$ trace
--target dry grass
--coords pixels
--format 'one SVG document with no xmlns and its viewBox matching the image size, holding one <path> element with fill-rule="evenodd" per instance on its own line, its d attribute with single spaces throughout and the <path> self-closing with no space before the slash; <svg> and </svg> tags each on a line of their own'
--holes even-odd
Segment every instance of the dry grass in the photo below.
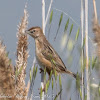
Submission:
<svg viewBox="0 0 100 100">
<path fill-rule="evenodd" d="M 19 26 L 17 35 L 18 39 L 17 52 L 16 68 L 16 72 L 15 70 L 16 76 L 16 80 L 17 78 L 16 83 L 17 81 L 16 85 L 16 89 L 17 95 L 18 95 L 20 100 L 25 100 L 26 99 L 25 95 L 26 97 L 28 93 L 28 90 L 25 84 L 26 70 L 27 63 L 28 53 L 27 48 L 28 50 L 28 44 L 27 39 L 28 41 L 28 37 L 25 33 L 25 29 L 26 31 L 28 20 L 27 22 L 28 15 L 26 9 L 24 11 L 24 17 L 23 17 Z"/>
<path fill-rule="evenodd" d="M 24 10 L 24 17 L 23 17 L 19 26 L 17 35 L 18 41 L 17 49 L 17 53 L 16 55 L 17 57 L 15 69 L 14 70 L 14 66 L 11 63 L 10 59 L 8 58 L 7 53 L 5 49 L 6 47 L 2 45 L 2 43 L 0 40 L 0 100 L 26 100 L 27 98 L 29 88 L 29 84 L 31 83 L 28 83 L 27 87 L 25 84 L 26 70 L 28 55 L 28 50 L 27 52 L 28 46 L 28 41 L 27 43 L 28 37 L 25 33 L 25 29 L 26 31 L 28 21 L 27 20 L 28 16 L 26 8 Z"/>
<path fill-rule="evenodd" d="M 14 68 L 11 63 L 10 59 L 7 57 L 7 53 L 5 49 L 5 46 L 3 46 L 1 40 L 0 43 L 0 100 L 6 100 L 4 99 L 9 100 L 16 100 L 14 99 L 15 97 L 15 92 L 16 94 L 15 89 L 15 81 L 13 75 L 14 77 L 14 72 L 13 68 Z"/>
</svg>

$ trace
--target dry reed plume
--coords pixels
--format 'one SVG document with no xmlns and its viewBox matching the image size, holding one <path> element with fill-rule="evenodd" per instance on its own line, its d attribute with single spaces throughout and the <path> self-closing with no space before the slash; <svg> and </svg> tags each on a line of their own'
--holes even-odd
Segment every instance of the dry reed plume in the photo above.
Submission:
<svg viewBox="0 0 100 100">
<path fill-rule="evenodd" d="M 25 84 L 26 70 L 25 72 L 27 64 L 28 53 L 27 48 L 28 50 L 28 41 L 27 43 L 28 38 L 26 34 L 25 35 L 25 31 L 27 27 L 28 21 L 27 22 L 28 15 L 26 9 L 24 9 L 24 17 L 22 19 L 20 24 L 18 28 L 18 31 L 17 35 L 18 39 L 17 52 L 16 68 L 16 72 L 15 70 L 16 76 L 16 93 L 18 97 L 20 100 L 24 100 L 28 98 L 25 97 L 27 96 L 29 87 L 26 87 Z"/>
<path fill-rule="evenodd" d="M 24 9 L 24 17 L 23 17 L 19 26 L 17 35 L 18 39 L 17 52 L 17 58 L 16 62 L 15 71 L 14 68 L 11 63 L 10 59 L 7 56 L 7 52 L 5 50 L 5 46 L 3 46 L 1 40 L 0 43 L 0 100 L 26 100 L 27 98 L 29 87 L 29 83 L 26 87 L 25 84 L 25 80 L 26 74 L 25 72 L 27 64 L 28 53 L 27 48 L 28 50 L 28 41 L 27 43 L 28 38 L 26 34 L 25 33 L 25 29 L 26 31 L 28 20 L 27 22 L 28 15 L 26 9 Z"/>
<path fill-rule="evenodd" d="M 7 53 L 5 49 L 6 47 L 2 45 L 2 43 L 0 40 L 0 100 L 16 100 L 14 98 L 16 97 L 14 97 L 16 92 L 15 91 L 15 81 L 13 75 L 14 77 L 14 72 L 13 68 L 14 68 L 11 63 L 10 59 L 8 58 Z"/>
</svg>

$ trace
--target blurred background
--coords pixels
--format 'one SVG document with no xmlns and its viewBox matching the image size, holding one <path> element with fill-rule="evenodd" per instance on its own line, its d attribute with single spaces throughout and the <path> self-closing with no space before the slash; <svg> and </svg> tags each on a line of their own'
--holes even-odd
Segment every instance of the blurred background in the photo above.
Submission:
<svg viewBox="0 0 100 100">
<path fill-rule="evenodd" d="M 79 40 L 75 41 L 75 37 L 79 27 L 80 27 L 80 22 L 81 4 L 81 0 L 74 0 L 76 1 L 70 0 L 54 0 L 53 3 L 52 8 L 51 8 L 53 11 L 53 17 L 52 21 L 51 26 L 49 24 L 49 20 L 46 27 L 46 36 L 49 41 L 58 53 L 64 62 L 67 68 L 73 72 L 75 73 L 79 72 L 80 76 L 81 74 L 80 58 L 81 38 L 81 33 L 80 31 L 78 39 Z M 38 26 L 42 27 L 42 1 L 40 0 L 15 0 L 17 1 L 12 0 L 8 1 L 9 0 L 1 0 L 0 3 L 0 37 L 3 41 L 6 46 L 7 51 L 9 51 L 9 58 L 13 59 L 12 60 L 12 63 L 15 64 L 16 56 L 17 37 L 16 36 L 18 27 L 17 26 L 21 20 L 24 14 L 24 10 L 26 2 L 27 2 L 27 10 L 29 15 L 28 22 L 28 28 L 32 27 L 33 26 Z M 76 83 L 75 79 L 74 79 L 68 75 L 61 75 L 62 82 L 63 86 L 62 100 L 69 100 L 71 97 L 71 100 L 78 100 L 79 98 L 79 94 L 76 88 Z M 92 40 L 94 37 L 92 30 L 93 12 L 93 5 L 92 0 L 89 0 L 89 56 L 95 56 L 95 46 L 92 41 Z M 35 44 L 33 38 L 29 37 L 29 44 L 28 48 L 29 52 L 28 65 L 26 71 L 27 76 L 26 77 L 26 85 L 29 80 L 29 71 L 33 64 L 33 60 L 35 55 Z M 34 96 L 37 95 L 39 95 L 39 91 L 38 89 L 40 86 L 41 76 L 38 69 L 38 74 L 37 74 L 33 90 L 34 92 Z M 92 82 L 97 83 L 99 83 L 100 82 L 100 78 L 97 78 L 96 76 L 96 72 L 94 71 L 92 71 L 92 73 L 90 77 L 91 78 Z M 55 41 L 54 40 L 54 36 L 55 38 L 58 27 L 60 17 L 62 12 L 63 12 L 63 19 L 61 23 L 61 25 L 59 29 L 58 34 Z M 69 18 L 69 25 L 66 34 L 66 38 L 63 37 L 64 33 L 64 28 L 66 23 Z M 100 0 L 96 0 L 97 6 L 98 19 L 99 17 L 100 19 L 99 11 L 100 13 Z M 46 2 L 46 16 L 47 14 L 48 9 L 50 1 L 50 0 L 45 0 Z M 71 33 L 71 35 L 72 36 L 68 37 L 69 31 L 70 33 L 70 28 L 73 23 L 73 29 Z M 48 94 L 52 96 L 51 93 L 51 89 L 49 89 Z M 67 46 L 67 48 L 66 46 L 66 42 L 68 39 L 69 38 L 69 40 Z M 92 94 L 91 93 L 91 98 L 93 98 L 96 96 Z M 35 100 L 39 100 L 39 98 L 34 98 Z M 93 78 L 94 76 L 96 80 L 92 80 Z M 51 97 L 46 100 L 52 99 Z M 65 46 L 66 48 L 64 50 L 64 48 Z M 50 32 L 49 29 L 49 27 L 50 28 Z M 56 90 L 57 89 L 53 90 L 56 91 Z M 55 96 L 55 91 L 54 94 Z M 93 100 L 95 99 L 90 99 Z M 74 46 L 74 50 L 73 48 Z"/>
</svg>

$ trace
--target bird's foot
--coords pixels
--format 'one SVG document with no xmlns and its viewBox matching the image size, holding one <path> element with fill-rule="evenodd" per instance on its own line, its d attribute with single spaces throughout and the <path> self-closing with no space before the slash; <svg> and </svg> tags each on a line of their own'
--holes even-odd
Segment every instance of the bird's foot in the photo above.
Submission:
<svg viewBox="0 0 100 100">
<path fill-rule="evenodd" d="M 40 69 L 39 67 L 40 73 L 44 72 L 44 71 L 41 67 Z"/>
<path fill-rule="evenodd" d="M 44 88 L 42 88 L 42 91 L 45 92 L 46 90 L 45 91 L 46 87 L 45 89 L 46 85 L 46 84 L 49 80 L 50 79 L 46 80 L 46 83 L 44 83 Z M 37 89 L 40 90 L 41 90 L 41 88 Z"/>
<path fill-rule="evenodd" d="M 45 92 L 45 84 L 43 89 L 42 87 L 42 92 Z M 41 88 L 39 88 L 37 89 L 41 91 Z"/>
</svg>

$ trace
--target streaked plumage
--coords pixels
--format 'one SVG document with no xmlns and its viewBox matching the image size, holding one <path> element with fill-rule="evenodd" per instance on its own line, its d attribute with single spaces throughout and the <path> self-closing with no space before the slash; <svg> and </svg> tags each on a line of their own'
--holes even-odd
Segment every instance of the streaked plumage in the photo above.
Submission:
<svg viewBox="0 0 100 100">
<path fill-rule="evenodd" d="M 33 27 L 31 28 L 25 32 L 32 36 L 35 40 L 35 47 L 36 57 L 39 64 L 41 66 L 45 68 L 46 66 L 46 70 L 50 76 L 51 69 L 52 70 L 56 70 L 57 73 L 66 73 L 74 77 L 75 78 L 76 78 L 76 74 L 75 74 L 72 72 L 68 70 L 67 69 L 65 66 L 65 65 L 62 60 L 58 54 L 53 48 L 49 42 L 47 40 L 44 34 L 43 33 L 41 28 L 39 27 Z"/>
</svg>

